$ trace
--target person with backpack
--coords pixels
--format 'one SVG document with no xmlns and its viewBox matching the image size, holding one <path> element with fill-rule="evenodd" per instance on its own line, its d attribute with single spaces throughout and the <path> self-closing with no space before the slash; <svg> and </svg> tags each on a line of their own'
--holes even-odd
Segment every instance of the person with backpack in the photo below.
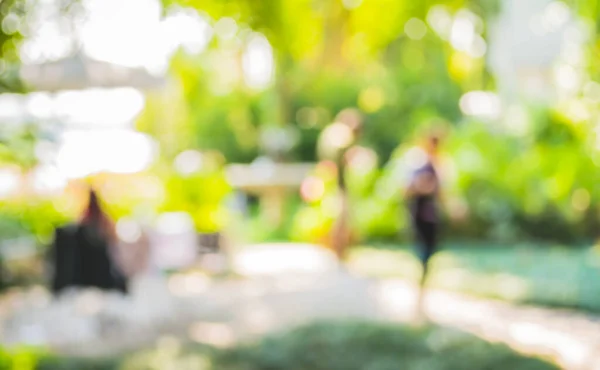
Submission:
<svg viewBox="0 0 600 370">
<path fill-rule="evenodd" d="M 116 290 L 127 294 L 127 281 L 115 257 L 114 249 L 117 243 L 117 237 L 114 225 L 102 208 L 96 192 L 90 189 L 87 206 L 82 217 L 77 223 L 60 227 L 55 230 L 54 241 L 50 250 L 50 262 L 53 268 L 51 287 L 52 292 L 56 295 L 69 288 L 76 287 L 82 288 L 93 287 L 105 290 Z"/>
</svg>

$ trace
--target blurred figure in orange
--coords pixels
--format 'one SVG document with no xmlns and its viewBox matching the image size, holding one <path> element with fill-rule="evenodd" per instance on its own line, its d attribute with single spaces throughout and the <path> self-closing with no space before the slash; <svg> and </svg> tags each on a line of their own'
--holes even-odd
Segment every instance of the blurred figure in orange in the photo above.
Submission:
<svg viewBox="0 0 600 370">
<path fill-rule="evenodd" d="M 94 287 L 107 290 L 117 290 L 123 292 L 127 291 L 126 281 L 113 255 L 117 240 L 114 224 L 103 210 L 98 197 L 95 191 L 90 190 L 88 204 L 81 218 L 77 224 L 64 226 L 56 230 L 51 253 L 52 253 L 54 271 L 52 285 L 53 293 L 59 293 L 63 290 L 70 287 Z"/>
<path fill-rule="evenodd" d="M 408 203 L 419 256 L 422 266 L 422 274 L 420 284 L 421 289 L 419 297 L 418 309 L 421 310 L 422 301 L 427 280 L 430 259 L 437 250 L 438 244 L 439 222 L 438 207 L 439 209 L 440 186 L 439 173 L 437 169 L 440 140 L 439 136 L 431 133 L 424 141 L 418 154 L 414 159 L 417 163 L 413 163 L 415 169 L 413 173 L 405 195 Z"/>
<path fill-rule="evenodd" d="M 333 123 L 324 129 L 319 139 L 318 148 L 319 157 L 323 160 L 329 160 L 336 164 L 338 184 L 340 208 L 338 216 L 333 226 L 331 234 L 330 245 L 340 261 L 345 259 L 347 250 L 352 242 L 352 237 L 350 221 L 349 197 L 348 197 L 345 179 L 345 174 L 350 155 L 357 142 L 360 137 L 362 130 L 362 115 L 357 109 L 344 109 L 336 117 Z"/>
</svg>

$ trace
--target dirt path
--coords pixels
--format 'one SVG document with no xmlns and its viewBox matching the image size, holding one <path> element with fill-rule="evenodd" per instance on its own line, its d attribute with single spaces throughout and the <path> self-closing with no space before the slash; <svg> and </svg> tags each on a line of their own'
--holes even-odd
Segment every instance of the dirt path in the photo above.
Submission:
<svg viewBox="0 0 600 370">
<path fill-rule="evenodd" d="M 5 297 L 0 307 L 3 320 L 1 341 L 5 344 L 29 343 L 48 345 L 64 353 L 98 355 L 138 348 L 167 336 L 224 346 L 281 329 L 311 321 L 325 319 L 358 318 L 414 323 L 417 290 L 407 282 L 399 280 L 373 280 L 355 276 L 339 268 L 334 258 L 321 250 L 310 246 L 285 244 L 260 246 L 247 250 L 235 259 L 236 271 L 247 276 L 243 279 L 214 281 L 200 275 L 176 276 L 169 280 L 148 277 L 138 282 L 130 299 L 93 292 L 70 296 L 53 303 L 42 289 Z M 431 321 L 469 331 L 489 340 L 504 342 L 521 352 L 551 357 L 569 370 L 600 370 L 600 319 L 577 313 L 540 308 L 524 307 L 489 300 L 477 299 L 440 291 L 429 291 L 425 300 L 425 311 Z"/>
</svg>

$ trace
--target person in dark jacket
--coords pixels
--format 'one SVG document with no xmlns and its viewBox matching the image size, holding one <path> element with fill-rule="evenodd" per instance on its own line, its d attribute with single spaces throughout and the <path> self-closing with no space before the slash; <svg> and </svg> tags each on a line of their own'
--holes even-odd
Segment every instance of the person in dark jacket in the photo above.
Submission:
<svg viewBox="0 0 600 370">
<path fill-rule="evenodd" d="M 421 290 L 419 300 L 419 310 L 421 305 L 424 291 L 428 276 L 430 259 L 434 255 L 438 248 L 440 182 L 438 172 L 436 168 L 438 155 L 439 141 L 439 136 L 431 135 L 426 139 L 419 157 L 419 163 L 417 163 L 407 190 L 406 195 L 414 233 L 416 241 L 417 250 L 422 267 L 422 272 L 420 284 Z"/>
<path fill-rule="evenodd" d="M 87 207 L 82 218 L 77 224 L 64 226 L 56 230 L 51 252 L 54 271 L 52 282 L 52 291 L 57 294 L 70 287 L 94 287 L 106 290 L 116 290 L 127 293 L 127 282 L 113 256 L 112 249 L 115 245 L 117 240 L 115 228 L 107 214 L 103 211 L 96 193 L 91 189 Z"/>
</svg>

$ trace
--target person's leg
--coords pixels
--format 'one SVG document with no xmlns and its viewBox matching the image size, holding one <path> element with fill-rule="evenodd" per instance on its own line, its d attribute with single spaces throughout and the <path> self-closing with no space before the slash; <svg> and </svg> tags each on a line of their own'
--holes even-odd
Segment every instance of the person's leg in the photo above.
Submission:
<svg viewBox="0 0 600 370">
<path fill-rule="evenodd" d="M 424 243 L 422 251 L 421 262 L 422 267 L 422 271 L 420 283 L 421 288 L 425 289 L 429 275 L 430 269 L 430 260 L 432 255 L 432 251 L 431 250 L 427 245 L 427 243 Z"/>
<path fill-rule="evenodd" d="M 346 195 L 342 194 L 340 199 L 341 207 L 339 215 L 333 227 L 332 234 L 332 248 L 337 257 L 340 262 L 344 262 L 347 255 L 347 250 L 350 244 L 349 213 L 348 201 Z"/>
<path fill-rule="evenodd" d="M 425 301 L 424 303 L 427 288 L 426 286 L 430 270 L 430 259 L 435 251 L 436 235 L 436 229 L 435 224 L 427 222 L 417 222 L 416 225 L 419 246 L 420 258 L 422 269 L 421 278 L 419 284 L 417 302 L 417 317 L 421 320 L 425 314 Z"/>
</svg>

